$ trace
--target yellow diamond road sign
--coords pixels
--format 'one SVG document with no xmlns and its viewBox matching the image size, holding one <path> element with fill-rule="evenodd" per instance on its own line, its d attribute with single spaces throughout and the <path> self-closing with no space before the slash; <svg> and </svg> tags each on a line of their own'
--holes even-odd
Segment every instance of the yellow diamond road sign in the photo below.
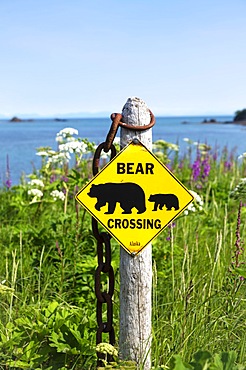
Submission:
<svg viewBox="0 0 246 370">
<path fill-rule="evenodd" d="M 164 165 L 141 143 L 135 144 L 131 142 L 98 173 L 76 196 L 79 203 L 88 210 L 91 214 L 122 246 L 129 254 L 137 254 L 145 247 L 175 218 L 192 202 L 193 197 L 180 181 L 172 174 L 168 168 Z"/>
</svg>

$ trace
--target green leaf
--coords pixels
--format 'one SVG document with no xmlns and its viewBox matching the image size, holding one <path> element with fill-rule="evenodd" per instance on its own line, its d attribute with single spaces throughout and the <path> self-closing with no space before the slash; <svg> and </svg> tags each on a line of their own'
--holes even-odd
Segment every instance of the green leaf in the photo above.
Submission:
<svg viewBox="0 0 246 370">
<path fill-rule="evenodd" d="M 51 302 L 45 310 L 45 315 L 46 317 L 50 317 L 51 315 L 52 314 L 53 314 L 59 305 L 59 303 L 55 301 Z"/>
<path fill-rule="evenodd" d="M 191 362 L 192 367 L 193 365 L 194 370 L 204 370 L 209 368 L 210 361 L 212 357 L 212 356 L 208 351 L 204 351 L 200 350 L 193 355 L 194 361 Z"/>
<path fill-rule="evenodd" d="M 246 266 L 242 267 L 238 268 L 240 267 L 235 267 L 234 270 L 236 272 L 241 276 L 246 279 Z"/>
<path fill-rule="evenodd" d="M 220 354 L 216 354 L 214 357 L 214 363 L 215 364 L 211 365 L 211 370 L 236 370 L 237 368 L 235 364 L 235 363 L 237 356 L 235 351 L 231 351 L 229 352 L 224 352 Z"/>
<path fill-rule="evenodd" d="M 36 358 L 41 357 L 35 353 L 38 349 L 39 345 L 32 340 L 33 341 L 30 341 L 26 347 L 25 346 L 23 357 L 26 359 L 24 360 L 30 361 Z"/>
<path fill-rule="evenodd" d="M 79 344 L 81 343 L 81 338 L 82 340 L 81 336 L 81 333 L 77 330 L 70 329 L 71 332 Z"/>
<path fill-rule="evenodd" d="M 7 364 L 10 368 L 17 369 L 30 369 L 30 364 L 26 362 L 18 360 L 14 361 L 8 361 Z"/>
<path fill-rule="evenodd" d="M 170 370 L 188 370 L 193 368 L 188 364 L 184 362 L 183 361 L 180 355 L 174 355 L 172 359 L 171 360 L 170 366 Z"/>
</svg>

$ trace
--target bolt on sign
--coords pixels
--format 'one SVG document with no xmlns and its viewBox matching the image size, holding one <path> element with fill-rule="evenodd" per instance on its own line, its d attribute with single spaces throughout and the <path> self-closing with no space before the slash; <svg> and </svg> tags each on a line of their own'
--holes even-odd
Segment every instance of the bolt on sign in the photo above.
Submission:
<svg viewBox="0 0 246 370">
<path fill-rule="evenodd" d="M 131 142 L 116 156 L 84 187 L 77 193 L 76 199 L 119 243 L 127 252 L 133 255 L 137 254 L 145 247 L 175 218 L 193 201 L 193 197 L 185 187 L 170 171 L 167 167 L 158 160 L 156 156 L 145 147 L 139 140 L 138 143 Z"/>
</svg>

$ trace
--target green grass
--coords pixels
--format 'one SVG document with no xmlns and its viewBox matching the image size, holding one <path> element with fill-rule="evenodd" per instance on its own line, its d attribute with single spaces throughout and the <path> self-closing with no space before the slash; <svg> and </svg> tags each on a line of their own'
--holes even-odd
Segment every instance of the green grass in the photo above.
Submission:
<svg viewBox="0 0 246 370">
<path fill-rule="evenodd" d="M 76 202 L 74 196 L 91 177 L 90 158 L 80 160 L 76 168 L 70 169 L 65 166 L 49 165 L 44 160 L 41 170 L 31 176 L 43 181 L 44 187 L 39 188 L 44 193 L 41 199 L 28 195 L 29 185 L 24 181 L 10 189 L 3 187 L 0 191 L 0 243 L 1 249 L 0 272 L 0 369 L 96 369 L 95 339 L 96 331 L 96 307 L 94 289 L 94 272 L 97 265 L 96 242 L 91 229 L 91 217 Z M 173 172 L 186 187 L 197 192 L 204 202 L 202 210 L 197 203 L 196 211 L 179 217 L 173 226 L 164 230 L 153 242 L 153 324 L 152 359 L 153 369 L 183 369 L 187 368 L 202 369 L 222 369 L 220 362 L 232 366 L 246 365 L 246 338 L 245 331 L 246 309 L 245 268 L 245 254 L 242 248 L 246 233 L 245 227 L 246 207 L 242 205 L 240 229 L 241 249 L 236 261 L 237 220 L 240 201 L 244 202 L 244 198 L 232 199 L 231 192 L 246 174 L 246 165 L 225 151 L 219 160 L 213 160 L 213 149 L 201 148 L 201 159 L 207 157 L 211 166 L 208 176 L 200 176 L 195 182 L 192 177 L 191 144 L 186 156 L 181 159 L 177 153 L 170 162 Z M 116 283 L 114 298 L 114 323 L 118 340 L 119 292 L 119 246 L 112 240 L 112 263 L 115 271 Z M 166 163 L 170 160 L 167 154 L 168 145 L 158 142 L 158 157 Z M 54 200 L 50 194 L 52 190 L 66 191 L 65 200 Z M 133 368 L 132 364 L 120 364 L 116 357 L 117 364 L 113 368 Z M 225 162 L 230 160 L 230 168 L 225 167 Z M 50 182 L 52 175 L 55 180 Z"/>
</svg>

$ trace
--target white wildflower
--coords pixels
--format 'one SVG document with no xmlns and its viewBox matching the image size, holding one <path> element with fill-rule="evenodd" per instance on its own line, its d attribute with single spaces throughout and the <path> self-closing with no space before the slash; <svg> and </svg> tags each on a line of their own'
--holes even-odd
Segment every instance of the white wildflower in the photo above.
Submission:
<svg viewBox="0 0 246 370">
<path fill-rule="evenodd" d="M 65 140 L 63 139 L 67 139 L 74 135 L 78 135 L 78 130 L 73 128 L 65 128 L 61 130 L 56 134 L 56 141 L 59 142 L 61 142 Z"/>
<path fill-rule="evenodd" d="M 191 212 L 196 212 L 196 210 L 202 211 L 204 203 L 201 197 L 195 191 L 191 190 L 188 191 L 192 194 L 193 198 L 194 196 L 194 201 L 188 205 L 184 212 L 184 215 L 188 215 L 190 211 Z"/>
<path fill-rule="evenodd" d="M 189 190 L 189 191 L 194 198 L 196 202 L 197 203 L 202 206 L 204 204 L 202 199 L 195 191 L 191 190 Z"/>
<path fill-rule="evenodd" d="M 33 188 L 29 190 L 28 191 L 28 195 L 35 196 L 33 197 L 41 199 L 43 197 L 43 193 L 42 191 L 38 189 Z"/>
<path fill-rule="evenodd" d="M 242 153 L 242 154 L 238 156 L 238 159 L 246 158 L 246 152 Z"/>
<path fill-rule="evenodd" d="M 57 133 L 57 136 L 61 135 L 63 136 L 72 135 L 70 136 L 74 135 L 78 135 L 78 130 L 73 128 L 67 127 L 69 128 L 65 128 L 61 130 Z"/>
<path fill-rule="evenodd" d="M 62 191 L 54 190 L 50 193 L 50 194 L 56 202 L 57 199 L 59 199 L 63 201 L 65 200 L 65 196 L 63 192 Z"/>
<path fill-rule="evenodd" d="M 120 137 L 115 137 L 113 143 L 115 145 L 120 145 Z"/>
<path fill-rule="evenodd" d="M 45 186 L 42 180 L 38 179 L 33 179 L 27 183 L 31 186 L 35 185 L 36 186 L 43 187 Z"/>
<path fill-rule="evenodd" d="M 50 149 L 44 150 L 41 148 L 36 154 L 36 155 L 44 157 L 47 157 L 52 155 L 56 153 L 54 150 Z"/>
<path fill-rule="evenodd" d="M 50 157 L 47 162 L 48 166 L 50 164 L 54 164 L 63 165 L 64 163 L 68 163 L 71 158 L 69 152 L 60 152 Z"/>
<path fill-rule="evenodd" d="M 48 156 L 48 152 L 46 151 L 40 151 L 35 154 L 39 156 L 45 156 L 43 157 Z"/>
<path fill-rule="evenodd" d="M 204 151 L 202 152 L 200 153 L 202 154 L 207 154 L 205 153 L 211 149 L 211 148 L 210 146 L 204 143 L 199 143 L 198 147 L 200 151 Z"/>
<path fill-rule="evenodd" d="M 188 215 L 189 212 L 195 212 L 196 210 L 195 205 L 194 207 L 194 203 L 190 203 L 184 212 L 185 212 L 185 215 Z"/>
<path fill-rule="evenodd" d="M 107 152 L 107 153 L 103 151 L 102 150 L 100 157 L 100 159 L 104 159 L 104 160 L 109 158 L 110 154 L 110 152 Z"/>
<path fill-rule="evenodd" d="M 183 138 L 183 141 L 188 142 L 192 141 L 188 138 Z"/>
<path fill-rule="evenodd" d="M 55 138 L 56 142 L 63 142 L 64 138 L 61 136 L 56 136 L 56 140 Z"/>
<path fill-rule="evenodd" d="M 245 200 L 246 198 L 246 178 L 241 178 L 239 184 L 230 192 L 230 196 L 235 199 L 238 200 Z"/>
<path fill-rule="evenodd" d="M 74 152 L 78 154 L 82 154 L 86 153 L 87 145 L 83 142 L 78 141 L 73 140 L 75 141 L 70 141 L 59 145 L 59 150 L 65 152 L 73 153 Z"/>
<path fill-rule="evenodd" d="M 72 137 L 74 136 L 70 136 L 66 138 L 66 140 L 67 142 L 72 141 L 77 141 L 77 138 Z"/>
<path fill-rule="evenodd" d="M 161 139 L 156 141 L 153 144 L 153 149 L 164 151 L 169 150 L 167 149 L 177 151 L 179 150 L 179 146 L 176 144 L 171 143 Z"/>
<path fill-rule="evenodd" d="M 179 146 L 177 144 L 169 143 L 169 149 L 176 151 L 179 151 Z"/>
</svg>

